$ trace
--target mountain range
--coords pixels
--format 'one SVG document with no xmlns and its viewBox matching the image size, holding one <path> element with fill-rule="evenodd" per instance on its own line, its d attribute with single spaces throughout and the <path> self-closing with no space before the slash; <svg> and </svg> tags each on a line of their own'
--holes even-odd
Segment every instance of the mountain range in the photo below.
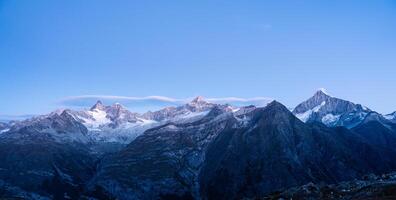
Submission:
<svg viewBox="0 0 396 200">
<path fill-rule="evenodd" d="M 318 90 L 312 97 L 298 105 L 291 111 L 277 101 L 273 101 L 262 107 L 249 106 L 239 107 L 208 102 L 202 97 L 197 97 L 187 104 L 175 107 L 168 107 L 157 111 L 142 113 L 131 112 L 120 104 L 106 105 L 99 101 L 89 109 L 81 111 L 66 109 L 20 121 L 15 121 L 0 124 L 0 198 L 42 199 L 247 199 L 266 198 L 275 192 L 283 191 L 292 198 L 296 192 L 290 192 L 290 188 L 299 188 L 309 183 L 326 185 L 351 181 L 369 174 L 380 175 L 396 171 L 396 113 L 383 115 L 362 105 L 331 96 L 322 90 Z"/>
</svg>

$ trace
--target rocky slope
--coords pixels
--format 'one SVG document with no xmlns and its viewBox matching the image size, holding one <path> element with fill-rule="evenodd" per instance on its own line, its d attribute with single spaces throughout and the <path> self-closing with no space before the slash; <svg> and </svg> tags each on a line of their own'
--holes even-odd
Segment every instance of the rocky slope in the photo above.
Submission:
<svg viewBox="0 0 396 200">
<path fill-rule="evenodd" d="M 93 174 L 93 168 L 96 158 L 85 145 L 88 139 L 86 136 L 87 130 L 82 124 L 77 121 L 65 111 L 60 114 L 54 113 L 48 116 L 26 122 L 25 126 L 19 125 L 13 127 L 8 131 L 0 135 L 0 183 L 4 187 L 1 196 L 10 197 L 17 197 L 27 199 L 53 198 L 60 199 L 65 195 L 76 198 L 82 190 L 82 186 Z"/>
<path fill-rule="evenodd" d="M 271 192 L 307 183 L 311 181 L 318 182 L 334 183 L 355 178 L 371 172 L 376 173 L 388 172 L 396 168 L 395 152 L 372 145 L 362 137 L 344 128 L 331 128 L 318 124 L 307 125 L 300 121 L 285 107 L 276 101 L 263 108 L 254 109 L 250 112 L 237 116 L 233 113 L 221 111 L 215 108 L 204 118 L 193 123 L 181 124 L 170 123 L 147 131 L 135 140 L 124 150 L 118 153 L 107 157 L 100 162 L 98 173 L 90 185 L 98 185 L 116 198 L 123 199 L 133 198 L 140 199 L 173 198 L 214 199 L 233 199 L 261 197 Z"/>
<path fill-rule="evenodd" d="M 98 173 L 93 182 L 95 184 L 99 185 L 118 198 L 123 199 L 150 199 L 171 197 L 176 198 L 200 198 L 198 176 L 202 163 L 205 158 L 205 152 L 208 145 L 219 133 L 229 131 L 235 123 L 236 119 L 227 115 L 231 115 L 224 106 L 216 106 L 206 116 L 199 120 L 191 123 L 184 123 L 180 124 L 172 122 L 163 125 L 149 130 L 135 140 L 119 153 L 104 158 L 101 162 L 98 169 Z"/>
<path fill-rule="evenodd" d="M 9 124 L 4 124 L 4 128 L 0 135 L 0 185 L 5 187 L 0 196 L 25 198 L 29 199 L 46 198 L 62 199 L 67 197 L 74 199 L 82 196 L 86 184 L 94 175 L 96 171 L 96 163 L 104 153 L 116 151 L 149 128 L 167 123 L 171 119 L 176 121 L 191 122 L 200 119 L 208 113 L 194 114 L 208 111 L 215 106 L 211 103 L 209 107 L 205 107 L 208 103 L 200 99 L 176 109 L 180 110 L 189 109 L 180 114 L 171 114 L 184 120 L 177 120 L 173 118 L 167 118 L 166 120 L 149 123 L 150 119 L 145 119 L 139 114 L 130 112 L 118 103 L 108 107 L 99 101 L 90 109 L 86 111 L 58 110 L 46 115 L 38 116 L 30 119 Z M 108 146 L 112 142 L 117 146 Z M 92 193 L 94 197 L 97 192 Z"/>
<path fill-rule="evenodd" d="M 317 182 L 334 183 L 354 178 L 370 172 L 378 173 L 392 171 L 396 163 L 392 159 L 396 154 L 369 144 L 369 142 L 345 128 L 328 128 L 320 124 L 313 124 L 309 126 L 301 122 L 281 104 L 274 102 L 265 108 L 256 110 L 247 128 L 234 131 L 230 134 L 220 134 L 208 148 L 205 161 L 200 175 L 202 196 L 208 199 L 233 199 L 261 197 L 267 193 L 310 182 Z"/>
<path fill-rule="evenodd" d="M 393 150 L 396 144 L 396 124 L 393 123 L 387 120 L 381 115 L 377 113 L 373 112 L 368 115 L 362 123 L 352 129 L 356 133 L 368 140 L 372 144 L 387 148 Z"/>
</svg>

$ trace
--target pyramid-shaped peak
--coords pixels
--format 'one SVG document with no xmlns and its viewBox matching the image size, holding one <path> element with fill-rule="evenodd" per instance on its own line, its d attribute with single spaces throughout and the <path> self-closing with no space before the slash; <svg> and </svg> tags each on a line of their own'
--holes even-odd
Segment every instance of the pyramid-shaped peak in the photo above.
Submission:
<svg viewBox="0 0 396 200">
<path fill-rule="evenodd" d="M 194 103 L 207 102 L 205 101 L 203 96 L 198 96 L 194 98 L 191 102 L 192 103 Z"/>
<path fill-rule="evenodd" d="M 316 92 L 314 96 L 319 96 L 317 95 L 324 96 L 329 96 L 329 94 L 328 94 L 326 89 L 324 88 L 319 88 Z"/>
<path fill-rule="evenodd" d="M 295 117 L 287 107 L 283 105 L 283 104 L 279 102 L 274 100 L 265 107 L 261 108 L 257 108 L 254 115 L 253 120 L 257 120 L 263 122 L 261 123 L 269 124 L 267 123 L 274 124 L 289 124 Z"/>
<path fill-rule="evenodd" d="M 307 100 L 303 102 L 296 106 L 296 107 L 293 111 L 293 113 L 297 114 L 304 113 L 310 110 L 312 110 L 313 111 L 316 107 L 316 109 L 320 108 L 322 104 L 326 104 L 326 102 L 332 99 L 335 100 L 337 99 L 330 96 L 329 96 L 323 88 L 317 90 L 314 95 Z"/>
<path fill-rule="evenodd" d="M 101 102 L 103 101 L 98 100 L 91 108 L 91 110 L 97 109 L 101 110 L 105 109 L 105 107 L 103 103 Z"/>
<path fill-rule="evenodd" d="M 97 100 L 96 104 L 94 105 L 103 105 L 102 101 L 101 100 Z"/>
<path fill-rule="evenodd" d="M 275 109 L 285 111 L 290 112 L 288 108 L 281 103 L 275 100 L 274 100 L 268 104 L 265 108 L 266 109 Z"/>
</svg>

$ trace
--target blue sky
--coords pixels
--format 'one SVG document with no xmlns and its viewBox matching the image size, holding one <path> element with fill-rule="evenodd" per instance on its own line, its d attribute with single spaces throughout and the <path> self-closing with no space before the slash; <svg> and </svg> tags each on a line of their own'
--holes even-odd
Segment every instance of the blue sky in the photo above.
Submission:
<svg viewBox="0 0 396 200">
<path fill-rule="evenodd" d="M 396 110 L 396 10 L 396 2 L 379 0 L 373 1 L 356 0 L 308 1 L 293 0 L 271 1 L 87 1 L 0 0 L 0 115 L 16 115 L 45 113 L 60 107 L 65 107 L 64 99 L 84 95 L 102 95 L 142 97 L 155 95 L 183 99 L 199 95 L 212 98 L 231 97 L 249 98 L 260 97 L 270 97 L 278 100 L 291 108 L 312 95 L 317 88 L 325 87 L 332 95 L 363 104 L 377 111 L 387 113 Z M 131 109 L 140 109 L 140 105 L 130 105 Z"/>
</svg>

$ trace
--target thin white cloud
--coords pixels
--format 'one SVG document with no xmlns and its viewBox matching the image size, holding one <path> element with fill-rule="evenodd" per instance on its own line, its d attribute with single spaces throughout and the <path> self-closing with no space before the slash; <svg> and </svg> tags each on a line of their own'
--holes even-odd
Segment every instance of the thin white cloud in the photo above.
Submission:
<svg viewBox="0 0 396 200">
<path fill-rule="evenodd" d="M 243 98 L 235 97 L 222 97 L 220 98 L 207 98 L 206 100 L 210 102 L 221 104 L 228 104 L 240 106 L 248 105 L 263 106 L 267 105 L 270 102 L 274 100 L 272 98 L 264 97 Z"/>
<path fill-rule="evenodd" d="M 37 115 L 29 114 L 31 115 L 0 115 L 0 122 L 18 121 L 23 120 L 34 117 L 35 116 Z"/>
<path fill-rule="evenodd" d="M 83 95 L 81 96 L 73 96 L 64 98 L 61 102 L 66 102 L 78 100 L 90 100 L 94 99 L 101 100 L 111 100 L 118 101 L 116 100 L 127 101 L 143 101 L 152 100 L 166 102 L 170 102 L 174 103 L 186 101 L 182 99 L 168 98 L 170 97 L 160 96 L 155 96 L 139 97 L 121 96 L 101 95 Z"/>
<path fill-rule="evenodd" d="M 245 98 L 234 97 L 224 97 L 220 98 L 207 98 L 206 100 L 210 102 L 243 102 L 260 101 L 264 101 L 273 100 L 272 98 L 264 97 Z"/>
<path fill-rule="evenodd" d="M 102 100 L 105 104 L 120 103 L 126 105 L 126 106 L 138 108 L 139 107 L 159 107 L 164 106 L 179 105 L 187 103 L 194 99 L 194 97 L 186 98 L 174 98 L 162 96 L 148 96 L 144 97 L 124 96 L 97 95 L 83 95 L 81 96 L 73 96 L 62 99 L 59 103 L 64 106 L 83 107 L 88 107 L 92 105 L 98 100 Z M 239 106 L 250 105 L 263 106 L 267 104 L 273 100 L 272 98 L 264 97 L 243 98 L 237 97 L 220 97 L 218 98 L 204 98 L 206 101 L 214 103 L 223 104 L 227 104 Z"/>
</svg>

